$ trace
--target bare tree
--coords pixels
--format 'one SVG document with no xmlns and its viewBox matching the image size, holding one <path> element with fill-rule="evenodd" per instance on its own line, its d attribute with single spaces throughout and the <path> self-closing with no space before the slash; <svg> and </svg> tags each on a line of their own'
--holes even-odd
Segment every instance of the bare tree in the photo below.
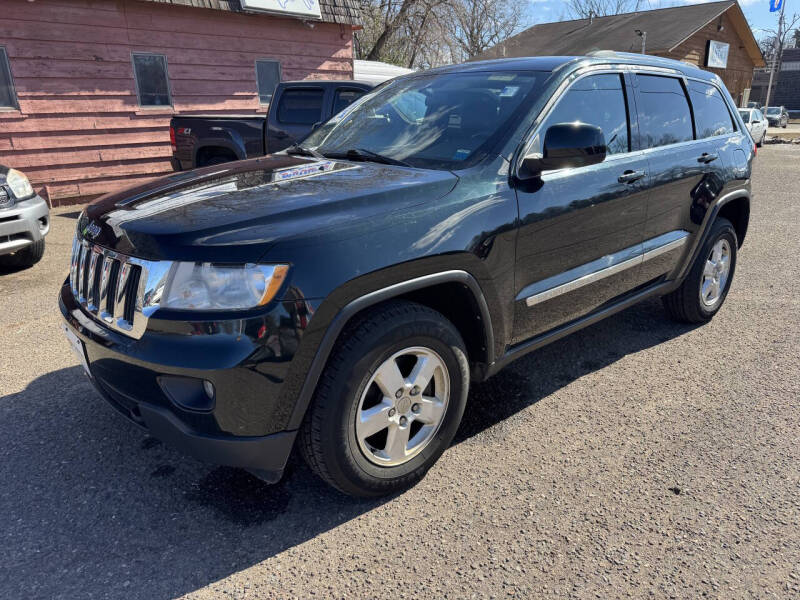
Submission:
<svg viewBox="0 0 800 600">
<path fill-rule="evenodd" d="M 460 56 L 453 58 L 469 59 L 504 40 L 519 30 L 523 25 L 523 4 L 515 0 L 451 0 L 452 20 L 449 29 L 456 50 Z"/>
<path fill-rule="evenodd" d="M 513 0 L 362 0 L 362 12 L 363 30 L 356 34 L 355 56 L 372 60 L 379 60 L 404 66 L 426 68 L 468 59 L 501 41 L 519 30 L 524 23 L 523 18 L 524 5 Z"/>
<path fill-rule="evenodd" d="M 568 0 L 567 5 L 567 10 L 573 18 L 582 19 L 589 18 L 592 16 L 605 16 L 640 10 L 640 0 Z"/>
<path fill-rule="evenodd" d="M 795 32 L 800 22 L 800 14 L 795 13 L 790 17 L 786 17 L 783 8 L 778 17 L 777 29 L 763 29 L 768 36 L 759 43 L 767 61 L 767 64 L 770 69 L 770 73 L 765 102 L 765 106 L 769 105 L 772 91 L 775 72 L 780 70 L 780 66 L 784 49 L 788 39 L 795 37 Z M 773 44 L 771 48 L 764 48 L 765 42 Z"/>
</svg>

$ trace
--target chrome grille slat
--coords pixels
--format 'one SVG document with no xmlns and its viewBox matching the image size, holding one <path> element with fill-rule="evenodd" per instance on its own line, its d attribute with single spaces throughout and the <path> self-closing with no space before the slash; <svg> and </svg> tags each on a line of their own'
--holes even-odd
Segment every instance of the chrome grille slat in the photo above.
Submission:
<svg viewBox="0 0 800 600">
<path fill-rule="evenodd" d="M 88 251 L 88 245 L 80 242 L 79 250 L 80 256 L 79 260 L 78 281 L 78 292 L 77 299 L 83 304 L 86 300 L 86 288 L 85 284 L 86 262 Z"/>
<path fill-rule="evenodd" d="M 96 269 L 98 260 L 100 256 L 99 250 L 95 247 L 90 250 L 90 254 L 87 281 L 87 291 L 86 295 L 87 301 L 87 308 L 92 312 L 96 313 L 98 308 L 97 303 L 97 292 Z"/>
<path fill-rule="evenodd" d="M 106 255 L 103 259 L 101 270 L 99 293 L 97 303 L 99 310 L 99 316 L 105 321 L 110 323 L 113 318 L 113 314 L 109 314 L 107 310 L 107 293 L 109 284 L 109 280 L 111 273 L 114 260 L 111 256 Z"/>
<path fill-rule="evenodd" d="M 171 264 L 167 261 L 149 261 L 125 255 L 90 243 L 75 236 L 70 266 L 70 285 L 73 295 L 88 315 L 110 328 L 131 337 L 140 338 L 144 332 L 148 318 L 158 307 L 160 296 Z"/>
</svg>

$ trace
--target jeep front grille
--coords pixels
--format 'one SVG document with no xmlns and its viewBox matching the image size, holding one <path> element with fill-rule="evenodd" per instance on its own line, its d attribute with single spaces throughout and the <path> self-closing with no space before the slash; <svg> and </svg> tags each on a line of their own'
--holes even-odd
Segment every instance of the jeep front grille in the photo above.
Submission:
<svg viewBox="0 0 800 600">
<path fill-rule="evenodd" d="M 110 328 L 131 337 L 140 338 L 145 331 L 148 318 L 158 307 L 170 264 L 168 261 L 149 261 L 125 255 L 93 244 L 76 236 L 73 243 L 70 271 L 70 283 L 72 294 L 88 314 Z"/>
</svg>

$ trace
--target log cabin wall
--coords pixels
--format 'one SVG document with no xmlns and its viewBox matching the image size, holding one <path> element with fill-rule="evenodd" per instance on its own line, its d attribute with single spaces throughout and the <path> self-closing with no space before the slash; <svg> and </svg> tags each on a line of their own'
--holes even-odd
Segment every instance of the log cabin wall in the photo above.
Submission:
<svg viewBox="0 0 800 600">
<path fill-rule="evenodd" d="M 685 61 L 717 74 L 724 82 L 735 102 L 740 105 L 742 92 L 751 85 L 755 65 L 743 44 L 742 40 L 737 33 L 729 15 L 725 12 L 720 19 L 716 19 L 699 30 L 669 53 L 659 53 L 660 56 Z M 708 39 L 730 44 L 727 67 L 723 69 L 705 67 Z M 721 23 L 723 30 L 717 30 Z"/>
<path fill-rule="evenodd" d="M 352 26 L 318 22 L 311 28 L 298 19 L 237 13 L 130 0 L 1 0 L 0 47 L 6 48 L 20 110 L 0 109 L 0 164 L 21 169 L 52 206 L 78 202 L 171 172 L 168 123 L 172 114 L 213 113 L 266 113 L 267 106 L 259 104 L 255 71 L 255 59 L 280 60 L 283 80 L 314 79 L 352 79 Z M 173 107 L 145 108 L 138 105 L 131 55 L 132 51 L 166 55 Z"/>
</svg>

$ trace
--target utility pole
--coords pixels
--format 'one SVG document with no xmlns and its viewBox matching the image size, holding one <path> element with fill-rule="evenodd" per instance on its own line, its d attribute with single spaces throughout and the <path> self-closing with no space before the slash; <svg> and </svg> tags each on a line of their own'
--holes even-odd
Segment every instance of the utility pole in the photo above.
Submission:
<svg viewBox="0 0 800 600">
<path fill-rule="evenodd" d="M 782 29 L 784 18 L 785 5 L 787 0 L 783 0 L 781 6 L 781 10 L 779 18 L 778 30 L 774 45 L 775 49 L 772 68 L 770 70 L 770 74 L 764 107 L 768 107 L 772 88 L 774 74 L 776 67 L 780 69 L 780 64 L 782 52 L 782 43 L 781 39 L 782 35 Z"/>
</svg>

